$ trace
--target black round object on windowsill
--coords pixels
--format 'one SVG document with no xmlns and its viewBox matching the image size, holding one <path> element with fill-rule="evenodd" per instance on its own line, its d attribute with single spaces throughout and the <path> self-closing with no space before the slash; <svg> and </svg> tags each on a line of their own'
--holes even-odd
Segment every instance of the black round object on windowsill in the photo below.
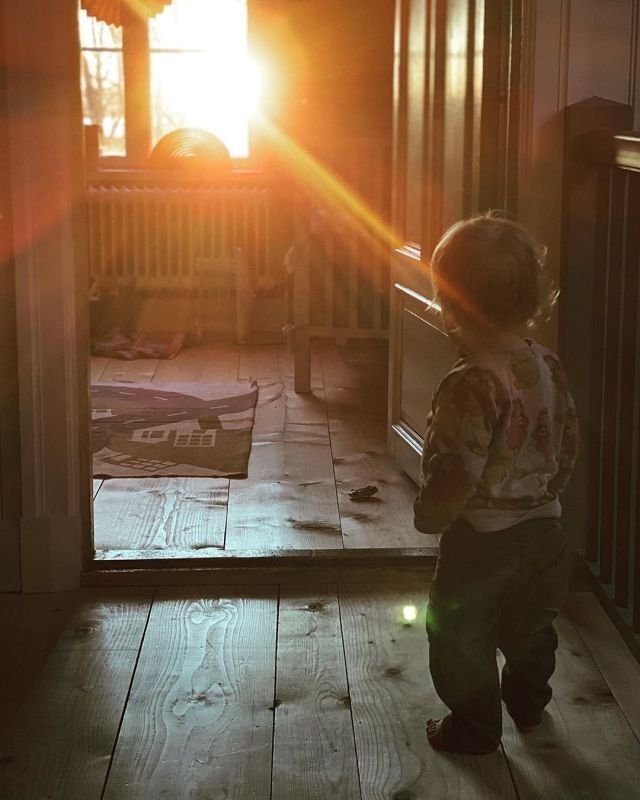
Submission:
<svg viewBox="0 0 640 800">
<path fill-rule="evenodd" d="M 220 172 L 230 170 L 232 166 L 232 162 L 228 149 L 220 139 L 210 132 L 202 129 L 194 128 L 181 128 L 170 132 L 161 138 L 156 144 L 149 157 L 149 165 L 151 169 L 166 170 Z"/>
</svg>

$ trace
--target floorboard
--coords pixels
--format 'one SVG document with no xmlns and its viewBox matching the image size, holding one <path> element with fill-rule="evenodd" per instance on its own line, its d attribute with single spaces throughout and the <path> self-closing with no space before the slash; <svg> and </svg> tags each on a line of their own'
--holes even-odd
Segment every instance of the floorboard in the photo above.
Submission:
<svg viewBox="0 0 640 800">
<path fill-rule="evenodd" d="M 500 752 L 481 757 L 439 754 L 428 745 L 425 732 L 427 717 L 442 715 L 446 710 L 435 694 L 428 670 L 428 644 L 425 629 L 427 596 L 425 587 L 385 587 L 341 586 L 339 590 L 347 670 L 349 680 L 362 800 L 444 798 L 448 800 L 478 798 L 485 800 L 517 800 L 505 759 Z M 416 607 L 417 619 L 410 623 L 403 620 L 404 607 Z"/>
<path fill-rule="evenodd" d="M 386 352 L 381 348 L 385 343 L 353 342 L 341 347 L 325 341 L 321 355 L 336 483 L 344 544 L 346 548 L 395 547 L 418 547 L 437 546 L 437 537 L 430 535 L 426 536 L 415 530 L 413 523 L 413 504 L 416 493 L 415 484 L 397 468 L 386 449 Z M 372 484 L 378 487 L 378 492 L 373 498 L 355 503 L 349 499 L 348 491 Z"/>
<path fill-rule="evenodd" d="M 214 590 L 160 590 L 153 608 L 103 800 L 159 800 L 197 800 L 231 798 L 235 800 L 270 800 L 277 607 L 277 586 L 237 590 L 227 587 L 221 593 Z"/>
<path fill-rule="evenodd" d="M 199 550 L 224 547 L 229 479 L 223 478 L 143 478 L 121 479 L 105 479 L 94 501 L 94 541 L 97 550 Z"/>
<path fill-rule="evenodd" d="M 568 616 L 563 613 L 555 623 L 559 636 L 556 671 L 551 681 L 555 696 L 546 710 L 540 730 L 524 735 L 519 733 L 507 715 L 504 723 L 503 746 L 521 800 L 537 800 L 542 797 L 557 800 L 574 800 L 578 798 L 591 798 L 595 800 L 620 800 L 637 796 L 640 785 L 640 746 L 613 695 Z"/>
<path fill-rule="evenodd" d="M 24 594 L 18 593 L 0 593 L 0 650 L 2 661 L 0 688 L 0 734 L 13 723 L 14 716 L 30 689 L 73 614 L 80 596 L 87 594 L 86 589 L 53 593 Z"/>
<path fill-rule="evenodd" d="M 291 359 L 283 345 L 278 344 L 274 345 L 246 345 L 241 348 L 238 374 L 240 379 L 273 379 L 281 376 L 283 362 Z"/>
<path fill-rule="evenodd" d="M 153 376 L 153 382 L 232 382 L 238 380 L 240 357 L 240 349 L 238 345 L 228 342 L 206 344 L 195 347 L 187 347 L 173 359 L 160 361 Z"/>
<path fill-rule="evenodd" d="M 109 359 L 105 357 L 93 356 L 90 359 L 90 379 L 92 384 L 95 383 L 100 382 Z"/>
<path fill-rule="evenodd" d="M 249 477 L 245 480 L 232 482 L 230 487 L 226 549 L 234 551 L 253 549 L 322 549 L 343 547 L 327 421 L 322 386 L 316 385 L 312 394 L 296 395 L 288 378 L 281 376 L 278 383 L 262 384 L 254 426 L 254 435 L 249 467 Z"/>
<path fill-rule="evenodd" d="M 134 383 L 149 383 L 153 378 L 160 362 L 158 359 L 137 359 L 128 361 L 119 359 L 109 359 L 100 379 L 101 383 L 123 382 Z"/>
<path fill-rule="evenodd" d="M 33 800 L 40 798 L 99 800 L 113 749 L 147 620 L 153 591 L 132 589 L 124 592 L 111 592 L 81 600 L 66 629 L 31 690 L 19 714 L 0 740 L 0 796 L 5 800 Z"/>
<path fill-rule="evenodd" d="M 624 713 L 636 737 L 640 742 L 640 664 L 633 656 L 594 595 L 587 592 L 571 594 L 566 603 L 566 610 L 599 670 L 603 676 Z"/>
<path fill-rule="evenodd" d="M 273 797 L 279 800 L 355 800 L 360 797 L 355 750 L 336 585 L 317 588 L 313 594 L 305 587 L 282 587 L 278 627 L 276 706 L 273 765 Z"/>
</svg>

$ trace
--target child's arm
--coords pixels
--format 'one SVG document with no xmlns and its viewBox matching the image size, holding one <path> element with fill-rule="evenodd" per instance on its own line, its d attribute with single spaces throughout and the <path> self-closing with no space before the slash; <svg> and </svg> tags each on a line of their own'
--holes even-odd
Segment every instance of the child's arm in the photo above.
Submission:
<svg viewBox="0 0 640 800">
<path fill-rule="evenodd" d="M 414 525 L 421 532 L 429 534 L 441 533 L 460 513 L 475 492 L 486 464 L 490 442 L 499 417 L 496 382 L 491 373 L 476 367 L 456 368 L 446 377 L 436 392 L 431 418 L 426 433 L 422 459 L 420 489 L 414 505 Z"/>
</svg>

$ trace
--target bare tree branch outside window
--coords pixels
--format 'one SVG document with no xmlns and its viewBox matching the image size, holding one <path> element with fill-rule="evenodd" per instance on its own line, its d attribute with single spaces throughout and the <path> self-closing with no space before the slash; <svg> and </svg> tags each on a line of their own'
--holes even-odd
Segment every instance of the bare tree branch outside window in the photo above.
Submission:
<svg viewBox="0 0 640 800">
<path fill-rule="evenodd" d="M 122 33 L 120 29 L 90 17 L 82 10 L 80 14 L 82 99 L 85 124 L 95 124 L 101 127 L 101 155 L 125 155 L 124 79 L 123 74 Z"/>
</svg>

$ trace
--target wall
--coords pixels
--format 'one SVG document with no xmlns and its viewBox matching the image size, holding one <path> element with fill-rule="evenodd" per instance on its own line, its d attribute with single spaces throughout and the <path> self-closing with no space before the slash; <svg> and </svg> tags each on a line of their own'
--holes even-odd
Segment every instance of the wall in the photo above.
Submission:
<svg viewBox="0 0 640 800">
<path fill-rule="evenodd" d="M 393 3 L 388 0 L 295 0 L 250 0 L 250 34 L 252 46 L 265 66 L 268 76 L 265 95 L 267 116 L 299 146 L 321 159 L 332 162 L 335 153 L 347 141 L 362 138 L 379 142 L 390 150 L 392 113 Z M 257 143 L 267 161 L 273 158 L 269 145 Z M 291 165 L 288 155 L 278 147 L 287 167 Z M 364 162 L 359 169 L 366 173 L 368 166 Z"/>
<path fill-rule="evenodd" d="M 638 0 L 579 0 L 541 0 L 537 2 L 525 2 L 518 212 L 520 218 L 548 248 L 548 271 L 553 280 L 559 281 L 562 249 L 562 194 L 564 163 L 564 110 L 568 105 L 596 96 L 635 106 L 635 123 L 640 126 L 640 82 L 638 78 Z M 556 321 L 544 331 L 544 337 L 551 345 L 557 342 Z"/>
<path fill-rule="evenodd" d="M 253 0 L 250 7 L 252 37 L 270 75 L 271 113 L 287 132 L 304 141 L 350 136 L 390 136 L 391 127 L 392 56 L 393 44 L 393 5 L 387 0 L 372 0 L 346 3 L 342 0 L 276 0 L 272 2 Z"/>
<path fill-rule="evenodd" d="M 582 224 L 569 226 L 565 217 L 566 206 L 569 201 L 568 169 L 574 157 L 572 134 L 566 125 L 567 107 L 596 96 L 613 103 L 601 103 L 602 112 L 595 112 L 593 119 L 606 126 L 607 118 L 621 118 L 613 102 L 630 106 L 628 118 L 640 127 L 640 86 L 639 37 L 640 3 L 636 0 L 579 0 L 540 0 L 525 4 L 518 204 L 519 218 L 548 247 L 547 268 L 549 276 L 563 291 L 554 318 L 537 332 L 537 338 L 561 351 L 577 403 L 583 433 L 582 454 L 564 499 L 566 524 L 574 544 L 580 548 L 584 540 L 586 505 L 590 396 L 590 319 L 592 311 L 593 253 L 592 238 L 595 225 L 595 207 L 583 209 Z"/>
</svg>

